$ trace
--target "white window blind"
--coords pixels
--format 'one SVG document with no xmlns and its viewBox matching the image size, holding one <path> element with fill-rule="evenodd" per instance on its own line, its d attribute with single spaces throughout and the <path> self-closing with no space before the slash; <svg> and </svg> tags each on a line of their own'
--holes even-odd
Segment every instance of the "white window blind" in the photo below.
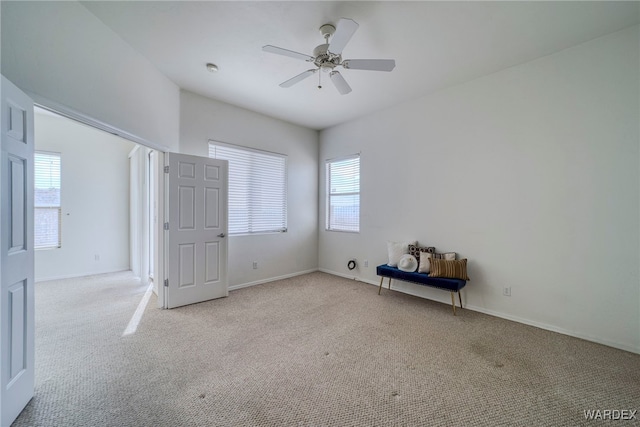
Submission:
<svg viewBox="0 0 640 427">
<path fill-rule="evenodd" d="M 219 159 L 229 160 L 229 177 L 228 214 L 229 234 L 238 234 L 276 232 L 282 232 L 287 231 L 287 179 L 286 156 L 279 154 L 230 145 L 217 142 L 209 142 L 209 157 Z"/>
<path fill-rule="evenodd" d="M 333 231 L 359 232 L 360 202 L 360 159 L 359 155 L 355 155 L 343 158 L 328 160 L 326 162 L 326 187 L 327 191 L 326 216 L 326 229 Z"/>
<path fill-rule="evenodd" d="M 61 161 L 59 153 L 34 152 L 34 246 L 36 249 L 51 248 L 57 248 L 61 247 Z"/>
</svg>

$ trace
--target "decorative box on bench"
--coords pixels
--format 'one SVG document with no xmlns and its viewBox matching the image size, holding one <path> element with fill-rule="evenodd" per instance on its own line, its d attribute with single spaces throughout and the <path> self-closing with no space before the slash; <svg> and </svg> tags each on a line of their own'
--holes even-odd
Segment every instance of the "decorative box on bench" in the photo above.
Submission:
<svg viewBox="0 0 640 427">
<path fill-rule="evenodd" d="M 462 308 L 462 301 L 460 291 L 466 285 L 466 281 L 461 279 L 447 278 L 434 278 L 429 276 L 428 273 L 410 272 L 406 272 L 394 267 L 383 264 L 376 267 L 377 275 L 381 277 L 379 289 L 379 295 L 381 291 L 384 277 L 389 277 L 389 289 L 391 289 L 391 278 L 395 279 L 415 283 L 420 285 L 429 286 L 445 290 L 449 290 L 451 294 L 453 313 L 456 316 L 456 307 L 455 303 L 454 292 L 458 293 L 460 304 L 460 308 Z"/>
</svg>

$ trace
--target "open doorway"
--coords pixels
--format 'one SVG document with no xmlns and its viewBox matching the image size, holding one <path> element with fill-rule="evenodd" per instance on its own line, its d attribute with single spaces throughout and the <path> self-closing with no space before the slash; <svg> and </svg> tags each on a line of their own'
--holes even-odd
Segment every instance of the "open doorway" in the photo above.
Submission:
<svg viewBox="0 0 640 427">
<path fill-rule="evenodd" d="M 48 241 L 35 252 L 35 281 L 41 281 L 68 278 L 130 270 L 145 284 L 149 281 L 153 255 L 150 233 L 153 228 L 153 211 L 151 207 L 153 188 L 151 179 L 150 154 L 153 150 L 117 136 L 43 109 L 35 107 L 35 151 L 44 161 L 44 174 L 58 174 L 58 180 L 44 180 L 36 182 L 35 197 L 36 241 L 39 233 L 46 234 Z M 47 170 L 50 159 L 57 159 L 57 170 Z M 51 200 L 58 204 L 52 210 Z M 50 195 L 57 192 L 57 198 Z"/>
</svg>

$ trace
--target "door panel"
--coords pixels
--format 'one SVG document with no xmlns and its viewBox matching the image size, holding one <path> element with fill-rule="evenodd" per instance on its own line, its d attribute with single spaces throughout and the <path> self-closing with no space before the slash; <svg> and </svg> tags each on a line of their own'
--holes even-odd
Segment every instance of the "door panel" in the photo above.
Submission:
<svg viewBox="0 0 640 427">
<path fill-rule="evenodd" d="M 195 188 L 190 186 L 179 186 L 179 205 L 180 209 L 179 214 L 179 230 L 195 230 Z"/>
<path fill-rule="evenodd" d="M 220 168 L 219 166 L 211 165 L 205 165 L 205 180 L 210 181 L 215 181 L 219 180 L 220 172 Z"/>
<path fill-rule="evenodd" d="M 228 162 L 219 160 L 167 152 L 164 163 L 168 166 L 166 200 L 168 224 L 168 229 L 165 233 L 166 275 L 168 282 L 165 288 L 166 307 L 171 308 L 203 301 L 228 296 L 227 269 L 227 190 Z"/>
<path fill-rule="evenodd" d="M 0 210 L 0 400 L 0 426 L 10 425 L 33 396 L 34 392 L 34 297 L 33 202 L 33 153 L 34 149 L 33 130 L 33 102 L 8 80 L 2 77 L 1 94 Z"/>
<path fill-rule="evenodd" d="M 220 256 L 220 244 L 217 242 L 210 242 L 205 245 L 205 255 L 206 259 L 205 263 L 206 267 L 205 276 L 205 282 L 210 283 L 215 282 L 220 280 L 219 274 Z"/>
<path fill-rule="evenodd" d="M 26 203 L 25 196 L 27 191 L 26 187 L 25 166 L 26 160 L 18 158 L 13 156 L 9 156 L 10 196 L 10 240 L 10 245 L 9 252 L 13 253 L 18 251 L 25 250 L 26 230 Z"/>
<path fill-rule="evenodd" d="M 191 243 L 181 244 L 180 243 L 178 252 L 179 256 L 179 287 L 182 288 L 195 285 L 195 244 Z"/>
<path fill-rule="evenodd" d="M 10 324 L 11 334 L 11 347 L 10 368 L 9 385 L 26 369 L 27 340 L 24 315 L 27 309 L 26 304 L 26 281 L 22 281 L 9 287 L 9 317 L 11 320 Z"/>
<path fill-rule="evenodd" d="M 205 188 L 205 221 L 204 225 L 205 229 L 220 229 L 219 212 L 218 205 L 220 197 L 220 190 L 217 188 Z"/>
</svg>

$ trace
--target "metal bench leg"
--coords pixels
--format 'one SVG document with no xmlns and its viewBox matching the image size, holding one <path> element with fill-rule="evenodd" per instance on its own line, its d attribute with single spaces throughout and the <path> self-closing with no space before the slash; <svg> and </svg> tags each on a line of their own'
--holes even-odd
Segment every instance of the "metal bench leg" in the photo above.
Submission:
<svg viewBox="0 0 640 427">
<path fill-rule="evenodd" d="M 383 282 L 384 276 L 381 276 L 380 284 L 378 294 L 379 296 L 380 294 Z"/>
<path fill-rule="evenodd" d="M 462 304 L 461 295 L 461 290 L 458 290 L 458 294 L 460 303 L 460 308 L 463 308 Z"/>
<path fill-rule="evenodd" d="M 452 306 L 454 317 L 456 314 L 456 309 L 454 296 L 453 291 L 449 292 L 451 293 Z"/>
<path fill-rule="evenodd" d="M 390 290 L 391 286 L 391 277 L 389 277 L 388 289 Z"/>
</svg>

